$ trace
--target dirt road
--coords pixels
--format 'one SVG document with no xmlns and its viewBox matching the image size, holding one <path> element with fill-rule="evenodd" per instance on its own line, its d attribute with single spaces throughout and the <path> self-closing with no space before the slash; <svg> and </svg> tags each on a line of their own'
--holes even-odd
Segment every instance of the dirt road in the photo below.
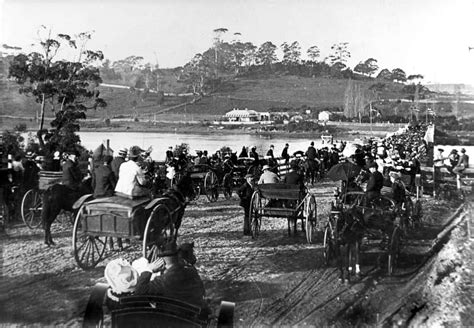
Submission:
<svg viewBox="0 0 474 328">
<path fill-rule="evenodd" d="M 195 241 L 198 260 L 197 267 L 204 281 L 208 296 L 215 306 L 221 300 L 236 302 L 235 324 L 242 327 L 279 326 L 314 326 L 333 325 L 342 327 L 360 323 L 379 324 L 403 323 L 420 300 L 430 300 L 425 290 L 428 283 L 441 279 L 437 286 L 442 285 L 443 277 L 455 271 L 430 273 L 425 263 L 437 235 L 459 207 L 459 203 L 441 201 L 425 198 L 423 202 L 426 223 L 423 228 L 408 235 L 400 260 L 400 266 L 394 276 L 386 277 L 385 270 L 376 268 L 376 258 L 380 251 L 373 245 L 365 246 L 362 251 L 362 279 L 347 285 L 339 283 L 337 269 L 324 266 L 321 236 L 310 246 L 301 230 L 296 237 L 286 235 L 286 220 L 277 218 L 263 219 L 261 236 L 256 240 L 242 234 L 242 211 L 235 196 L 230 200 L 219 199 L 217 203 L 210 203 L 203 196 L 196 202 L 188 205 L 180 234 L 180 241 Z M 1 246 L 0 323 L 51 325 L 58 324 L 79 325 L 92 287 L 97 282 L 105 282 L 102 274 L 106 264 L 113 258 L 122 257 L 132 260 L 140 256 L 140 245 L 133 245 L 124 252 L 108 251 L 105 259 L 97 268 L 86 272 L 78 268 L 71 252 L 71 225 L 62 225 L 55 223 L 53 227 L 53 237 L 57 244 L 54 248 L 43 244 L 42 230 L 31 230 L 19 224 L 3 233 Z M 324 182 L 312 190 L 317 196 L 319 220 L 326 220 L 334 182 Z M 452 270 L 459 269 L 470 279 L 471 275 L 461 257 Z M 462 249 L 469 250 L 470 245 Z"/>
</svg>

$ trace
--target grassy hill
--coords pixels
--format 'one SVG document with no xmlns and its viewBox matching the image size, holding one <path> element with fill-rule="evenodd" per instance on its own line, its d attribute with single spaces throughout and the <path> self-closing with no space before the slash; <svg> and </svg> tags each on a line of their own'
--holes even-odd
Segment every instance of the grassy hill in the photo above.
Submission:
<svg viewBox="0 0 474 328">
<path fill-rule="evenodd" d="M 153 117 L 159 120 L 213 120 L 220 117 L 233 108 L 247 108 L 259 111 L 284 111 L 300 109 L 304 106 L 317 111 L 326 109 L 335 110 L 343 110 L 346 89 L 349 82 L 345 79 L 323 78 L 324 77 L 312 78 L 284 75 L 274 75 L 261 78 L 245 78 L 241 77 L 225 80 L 213 94 L 193 100 L 194 96 L 180 97 L 165 97 L 159 105 L 159 96 L 155 93 L 144 94 L 143 92 L 107 87 L 100 87 L 101 95 L 109 105 L 105 109 L 91 110 L 87 113 L 88 118 L 101 120 L 106 118 L 137 117 L 141 119 Z M 2 81 L 0 85 L 0 107 L 1 115 L 6 115 L 26 118 L 26 122 L 31 122 L 39 105 L 31 98 L 18 93 L 18 86 L 12 81 Z M 389 102 L 376 104 L 382 112 L 406 115 L 410 104 L 393 101 Z M 400 92 L 403 85 L 395 83 L 387 83 L 387 89 L 379 97 L 383 99 L 400 99 L 404 96 Z M 184 90 L 182 85 L 173 80 L 171 73 L 167 78 L 171 80 L 165 83 L 167 91 L 180 92 Z M 459 109 L 459 114 L 465 117 L 474 115 L 473 106 L 462 105 Z M 361 90 L 366 90 L 374 84 L 374 80 L 351 81 L 357 84 Z M 446 104 L 446 115 L 452 114 L 450 105 Z M 46 117 L 54 117 L 50 108 L 46 113 Z"/>
</svg>

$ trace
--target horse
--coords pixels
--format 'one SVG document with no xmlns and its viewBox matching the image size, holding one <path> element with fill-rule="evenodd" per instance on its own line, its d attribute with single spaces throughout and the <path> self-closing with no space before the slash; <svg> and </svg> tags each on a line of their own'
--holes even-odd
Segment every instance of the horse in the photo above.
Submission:
<svg viewBox="0 0 474 328">
<path fill-rule="evenodd" d="M 335 221 L 336 222 L 335 227 L 335 254 L 338 260 L 338 265 L 340 273 L 340 281 L 346 283 L 350 281 L 352 275 L 354 274 L 357 279 L 360 275 L 360 270 L 359 266 L 360 262 L 360 248 L 364 234 L 364 226 L 357 215 L 354 214 L 355 207 L 353 207 L 347 211 L 341 211 Z"/>
<path fill-rule="evenodd" d="M 306 159 L 304 163 L 305 173 L 305 177 L 307 181 L 313 185 L 316 177 L 318 175 L 319 171 L 319 164 L 317 160 Z"/>
<path fill-rule="evenodd" d="M 86 194 L 92 194 L 91 179 L 87 179 L 80 184 L 78 190 L 73 190 L 66 186 L 61 184 L 55 184 L 50 187 L 44 192 L 42 202 L 43 206 L 41 215 L 43 226 L 45 233 L 45 244 L 49 246 L 55 245 L 51 235 L 51 225 L 62 210 L 73 212 L 73 206 L 76 201 Z"/>
</svg>

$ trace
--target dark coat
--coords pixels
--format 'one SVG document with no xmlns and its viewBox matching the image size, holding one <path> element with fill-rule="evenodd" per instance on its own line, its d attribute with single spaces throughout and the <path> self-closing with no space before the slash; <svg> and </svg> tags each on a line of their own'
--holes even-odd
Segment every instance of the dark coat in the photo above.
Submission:
<svg viewBox="0 0 474 328">
<path fill-rule="evenodd" d="M 94 169 L 94 180 L 93 178 L 94 183 L 93 187 L 94 189 L 94 197 L 98 198 L 99 197 L 104 197 L 113 196 L 115 187 L 117 180 L 115 177 L 115 175 L 110 167 L 105 165 L 100 165 Z"/>
<path fill-rule="evenodd" d="M 111 163 L 111 169 L 114 174 L 116 179 L 118 179 L 119 175 L 119 171 L 120 165 L 126 160 L 122 157 L 118 156 L 113 159 Z"/>
<path fill-rule="evenodd" d="M 285 146 L 282 152 L 281 157 L 283 158 L 287 161 L 288 161 L 290 157 L 288 153 L 288 148 L 289 147 Z"/>
<path fill-rule="evenodd" d="M 82 172 L 81 172 L 77 163 L 72 161 L 68 159 L 64 164 L 63 166 L 62 183 L 66 186 L 73 190 L 78 190 L 80 186 L 83 176 Z"/>
<path fill-rule="evenodd" d="M 151 272 L 143 272 L 138 279 L 135 291 L 135 295 L 158 295 L 179 300 L 185 302 L 195 305 L 201 308 L 206 308 L 207 306 L 204 299 L 205 293 L 204 285 L 197 271 L 194 267 L 185 265 L 179 263 L 164 271 L 162 275 L 156 277 L 150 282 Z"/>
<path fill-rule="evenodd" d="M 315 148 L 313 146 L 309 146 L 306 152 L 306 154 L 307 158 L 311 160 L 315 160 L 317 156 L 317 152 Z"/>
<path fill-rule="evenodd" d="M 240 198 L 240 203 L 239 205 L 247 209 L 250 205 L 251 199 L 254 191 L 252 186 L 250 185 L 246 182 L 245 182 L 238 188 L 237 193 Z"/>
<path fill-rule="evenodd" d="M 301 187 L 305 186 L 304 185 L 304 180 L 302 175 L 295 171 L 291 171 L 285 175 L 283 179 L 283 183 L 285 184 L 289 184 L 298 185 Z"/>
<path fill-rule="evenodd" d="M 380 195 L 380 192 L 383 186 L 383 180 L 384 180 L 383 176 L 379 171 L 375 171 L 375 172 L 371 174 L 367 183 L 366 192 L 369 199 L 373 198 L 375 196 Z"/>
<path fill-rule="evenodd" d="M 400 205 L 404 203 L 406 194 L 405 191 L 405 187 L 401 182 L 401 181 L 396 180 L 392 185 L 392 196 L 394 200 L 396 205 Z"/>
</svg>

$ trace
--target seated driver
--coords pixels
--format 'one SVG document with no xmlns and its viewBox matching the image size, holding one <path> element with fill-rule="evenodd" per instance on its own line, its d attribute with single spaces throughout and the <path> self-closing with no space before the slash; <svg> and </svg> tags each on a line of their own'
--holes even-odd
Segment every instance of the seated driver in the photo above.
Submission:
<svg viewBox="0 0 474 328">
<path fill-rule="evenodd" d="M 125 197 L 132 199 L 150 195 L 150 190 L 144 186 L 149 182 L 145 174 L 147 172 L 139 166 L 137 162 L 140 155 L 142 151 L 138 146 L 134 146 L 130 148 L 128 156 L 129 160 L 125 162 L 120 165 L 118 181 L 115 188 L 115 193 L 120 196 Z"/>
</svg>

